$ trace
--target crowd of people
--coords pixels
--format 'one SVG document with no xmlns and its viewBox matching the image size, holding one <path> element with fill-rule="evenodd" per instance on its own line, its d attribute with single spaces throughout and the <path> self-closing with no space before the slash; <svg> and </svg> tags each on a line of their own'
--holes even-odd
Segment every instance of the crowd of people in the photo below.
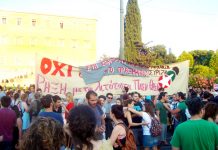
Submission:
<svg viewBox="0 0 218 150">
<path fill-rule="evenodd" d="M 75 102 L 72 93 L 68 92 L 64 99 L 56 95 L 43 95 L 41 89 L 35 89 L 33 84 L 28 91 L 18 90 L 4 91 L 0 85 L 0 150 L 65 150 L 113 150 L 147 150 L 151 149 L 156 150 L 165 145 L 171 145 L 174 150 L 211 150 L 218 149 L 218 97 L 216 92 L 212 92 L 207 89 L 202 90 L 198 89 L 190 88 L 187 94 L 180 92 L 170 95 L 162 89 L 159 90 L 159 94 L 155 96 L 143 96 L 137 92 L 129 92 L 128 88 L 124 86 L 123 94 L 114 96 L 112 92 L 105 95 L 99 95 L 94 91 L 90 90 L 84 95 L 85 101 Z M 168 138 L 170 133 L 173 134 L 170 143 Z"/>
</svg>

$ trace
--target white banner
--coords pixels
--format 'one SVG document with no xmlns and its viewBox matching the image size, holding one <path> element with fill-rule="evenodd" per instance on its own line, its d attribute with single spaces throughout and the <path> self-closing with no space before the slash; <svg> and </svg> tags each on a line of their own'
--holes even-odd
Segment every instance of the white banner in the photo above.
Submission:
<svg viewBox="0 0 218 150">
<path fill-rule="evenodd" d="M 73 64 L 71 65 L 63 63 L 44 57 L 36 56 L 36 88 L 41 88 L 44 94 L 55 94 L 65 97 L 66 92 L 72 92 L 75 98 L 84 98 L 87 91 L 91 89 L 95 91 L 100 95 L 110 92 L 116 95 L 122 94 L 122 90 L 124 86 L 128 86 L 131 91 L 128 92 L 137 91 L 143 95 L 157 95 L 159 87 L 164 87 L 166 92 L 169 94 L 173 94 L 180 91 L 186 93 L 188 88 L 189 66 L 189 61 L 182 62 L 168 65 L 169 66 L 160 66 L 150 67 L 146 76 L 144 77 L 134 77 L 130 76 L 116 75 L 104 76 L 102 80 L 99 82 L 87 85 L 85 83 L 79 71 L 79 68 L 73 67 Z"/>
</svg>

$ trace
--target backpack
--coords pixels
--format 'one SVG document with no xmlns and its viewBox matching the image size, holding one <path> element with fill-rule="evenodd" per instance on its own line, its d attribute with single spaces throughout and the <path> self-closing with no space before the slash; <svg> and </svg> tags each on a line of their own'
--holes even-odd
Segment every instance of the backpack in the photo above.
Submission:
<svg viewBox="0 0 218 150">
<path fill-rule="evenodd" d="M 23 117 L 23 113 L 21 108 L 20 105 L 21 105 L 20 102 L 20 100 L 17 105 L 13 104 L 15 105 L 11 106 L 11 109 L 15 111 L 15 113 L 19 112 L 19 115 L 21 119 Z"/>
<path fill-rule="evenodd" d="M 126 140 L 125 145 L 123 145 L 117 140 L 118 141 L 118 145 L 122 147 L 122 150 L 136 150 L 137 149 L 136 144 L 135 138 L 133 132 L 129 127 L 128 129 L 124 123 L 120 123 L 120 125 L 124 127 L 126 131 Z"/>
<path fill-rule="evenodd" d="M 162 127 L 160 121 L 155 117 L 151 117 L 150 115 L 151 121 L 151 125 L 150 130 L 151 136 L 156 137 L 161 135 Z"/>
<path fill-rule="evenodd" d="M 17 106 L 20 113 L 20 117 L 22 118 L 23 117 L 23 113 L 24 113 L 22 109 L 23 109 L 22 101 L 19 101 L 17 105 L 14 106 Z"/>
</svg>

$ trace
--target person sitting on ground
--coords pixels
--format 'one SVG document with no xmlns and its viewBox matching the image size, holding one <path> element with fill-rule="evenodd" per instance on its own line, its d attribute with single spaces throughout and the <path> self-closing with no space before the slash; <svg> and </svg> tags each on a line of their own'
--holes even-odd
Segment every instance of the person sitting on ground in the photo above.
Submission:
<svg viewBox="0 0 218 150">
<path fill-rule="evenodd" d="M 77 106 L 69 112 L 68 120 L 68 124 L 64 127 L 65 131 L 68 135 L 72 141 L 72 143 L 70 144 L 67 142 L 68 144 L 66 145 L 71 147 L 67 147 L 69 148 L 73 148 L 70 145 L 73 145 L 75 150 L 112 150 L 112 146 L 110 143 L 110 141 L 96 140 L 95 139 L 95 132 L 97 123 L 96 118 L 95 111 L 94 113 L 93 109 L 86 105 L 80 105 L 78 106 Z"/>
<path fill-rule="evenodd" d="M 38 117 L 40 118 L 37 118 L 26 132 L 23 137 L 23 138 L 20 143 L 20 150 L 60 150 L 61 147 L 64 143 L 64 134 L 62 125 L 57 121 L 55 119 L 43 117 Z"/>
<path fill-rule="evenodd" d="M 182 149 L 187 150 L 211 150 L 218 149 L 218 128 L 216 124 L 207 121 L 202 119 L 202 118 L 204 114 L 204 105 L 202 101 L 197 97 L 187 101 L 187 105 L 189 112 L 191 116 L 191 119 L 185 122 L 178 125 L 173 135 L 173 137 L 171 141 L 171 144 L 173 148 L 173 150 L 178 150 Z"/>
</svg>

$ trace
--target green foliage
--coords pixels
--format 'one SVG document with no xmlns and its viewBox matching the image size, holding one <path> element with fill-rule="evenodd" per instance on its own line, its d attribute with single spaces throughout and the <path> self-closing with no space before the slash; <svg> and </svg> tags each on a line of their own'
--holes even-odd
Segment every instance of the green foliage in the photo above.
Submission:
<svg viewBox="0 0 218 150">
<path fill-rule="evenodd" d="M 195 65 L 197 66 L 194 66 L 193 70 L 192 68 L 192 72 L 194 75 L 198 74 L 202 76 L 203 77 L 211 78 L 216 76 L 215 71 L 212 69 L 206 66 L 199 65 Z"/>
<path fill-rule="evenodd" d="M 209 66 L 213 69 L 215 70 L 216 74 L 218 74 L 218 51 L 217 49 L 216 53 L 213 54 L 210 60 Z"/>
<path fill-rule="evenodd" d="M 214 53 L 214 51 L 212 50 L 207 51 L 209 50 L 193 50 L 195 51 L 191 51 L 190 53 L 193 57 L 194 59 L 194 65 L 198 65 L 209 66 L 209 63 L 211 58 Z"/>
<path fill-rule="evenodd" d="M 166 55 L 164 61 L 165 64 L 175 63 L 176 61 L 176 56 L 170 53 L 171 54 Z"/>
<path fill-rule="evenodd" d="M 141 33 L 142 29 L 141 24 L 141 18 L 140 11 L 138 5 L 138 1 L 136 0 L 128 0 L 126 16 L 125 17 L 125 28 L 124 39 L 125 43 L 124 50 L 125 59 L 130 62 L 132 62 L 136 64 L 142 63 L 142 58 L 140 58 L 139 49 L 137 49 L 134 43 L 137 42 L 142 43 L 141 38 Z"/>
<path fill-rule="evenodd" d="M 166 64 L 175 63 L 176 61 L 176 56 L 172 54 L 167 54 L 167 51 L 165 46 L 163 45 L 158 45 L 154 46 L 151 48 L 155 58 L 152 61 L 152 65 L 159 65 Z"/>
<path fill-rule="evenodd" d="M 218 78 L 216 78 L 215 81 L 216 84 L 218 84 Z"/>
<path fill-rule="evenodd" d="M 192 55 L 184 51 L 183 51 L 181 55 L 178 57 L 177 61 L 180 62 L 188 60 L 190 61 L 189 64 L 190 69 L 192 66 L 193 68 L 194 60 L 194 59 Z"/>
</svg>

